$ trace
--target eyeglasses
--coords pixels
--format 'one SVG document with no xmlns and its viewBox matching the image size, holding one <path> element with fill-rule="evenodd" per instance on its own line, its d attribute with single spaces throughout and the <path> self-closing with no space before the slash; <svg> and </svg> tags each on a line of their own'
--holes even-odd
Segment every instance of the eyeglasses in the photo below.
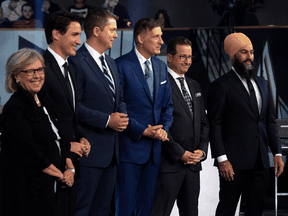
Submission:
<svg viewBox="0 0 288 216">
<path fill-rule="evenodd" d="M 180 55 L 179 57 L 181 61 L 186 61 L 188 58 L 189 61 L 193 61 L 194 60 L 194 56 L 192 56 Z"/>
<path fill-rule="evenodd" d="M 43 75 L 45 72 L 45 67 L 41 67 L 37 69 L 31 69 L 24 71 L 20 71 L 25 73 L 29 76 L 34 76 L 36 72 L 37 71 L 39 75 Z"/>
</svg>

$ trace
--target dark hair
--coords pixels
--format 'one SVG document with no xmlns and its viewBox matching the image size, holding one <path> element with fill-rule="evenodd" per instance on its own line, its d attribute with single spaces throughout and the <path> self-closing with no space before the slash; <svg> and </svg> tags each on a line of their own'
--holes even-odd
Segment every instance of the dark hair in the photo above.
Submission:
<svg viewBox="0 0 288 216">
<path fill-rule="evenodd" d="M 147 18 L 142 18 L 144 19 L 140 19 L 135 25 L 134 28 L 134 33 L 133 35 L 135 43 L 138 44 L 138 35 L 142 34 L 146 34 L 147 30 L 151 31 L 153 28 L 161 26 L 159 25 L 161 24 L 157 21 L 156 20 Z"/>
<path fill-rule="evenodd" d="M 26 4 L 23 4 L 21 8 L 21 12 L 23 13 L 23 10 L 25 6 L 27 6 L 31 7 L 31 8 L 34 13 L 35 9 L 34 11 L 34 5 L 28 3 L 24 3 Z M 22 15 L 23 17 L 23 14 Z"/>
<path fill-rule="evenodd" d="M 158 10 L 155 15 L 154 19 L 157 20 L 159 19 L 159 15 L 162 13 L 164 17 L 164 24 L 165 26 L 163 27 L 168 28 L 169 28 L 173 27 L 170 22 L 170 19 L 168 13 L 163 9 L 159 10 Z"/>
<path fill-rule="evenodd" d="M 52 31 L 55 29 L 58 30 L 63 36 L 67 31 L 67 29 L 71 22 L 77 22 L 81 25 L 82 23 L 81 18 L 77 15 L 64 10 L 61 10 L 54 13 L 53 13 L 49 16 L 45 26 L 45 33 L 47 44 L 51 44 L 53 41 L 52 35 Z"/>
<path fill-rule="evenodd" d="M 167 48 L 167 54 L 170 53 L 168 54 L 175 55 L 176 53 L 176 45 L 187 45 L 192 46 L 192 42 L 187 38 L 180 36 L 176 37 L 175 37 L 171 39 L 168 43 Z"/>
<path fill-rule="evenodd" d="M 86 17 L 84 24 L 84 29 L 87 39 L 91 37 L 93 34 L 93 30 L 95 26 L 99 27 L 102 32 L 105 26 L 109 25 L 109 18 L 112 18 L 116 20 L 117 22 L 118 18 L 119 17 L 110 12 L 106 10 L 100 9 L 102 10 L 96 9 L 92 9 L 94 10 L 89 11 Z"/>
</svg>

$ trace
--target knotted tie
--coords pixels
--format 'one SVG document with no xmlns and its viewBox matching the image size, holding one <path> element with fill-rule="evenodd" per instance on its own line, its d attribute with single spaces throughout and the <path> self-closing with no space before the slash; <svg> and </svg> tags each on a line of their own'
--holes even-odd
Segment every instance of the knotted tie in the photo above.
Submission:
<svg viewBox="0 0 288 216">
<path fill-rule="evenodd" d="M 69 79 L 68 72 L 69 74 L 68 69 L 68 64 L 66 61 L 63 65 L 64 69 L 64 73 L 66 84 L 68 88 L 69 94 L 72 101 L 73 101 L 73 95 L 71 85 Z"/>
<path fill-rule="evenodd" d="M 150 64 L 149 60 L 146 60 L 145 63 L 145 76 L 150 92 L 152 99 L 153 97 L 153 83 L 154 83 L 153 79 L 154 79 L 153 75 L 153 71 L 150 70 L 149 65 Z"/>
<path fill-rule="evenodd" d="M 254 88 L 250 80 L 251 79 L 246 79 L 248 87 L 250 93 L 250 97 L 252 104 L 252 105 L 254 109 L 257 113 L 259 116 L 259 112 L 257 100 Z"/>
<path fill-rule="evenodd" d="M 186 101 L 187 104 L 193 118 L 193 109 L 192 100 L 188 92 L 185 87 L 184 82 L 184 77 L 178 77 L 177 79 L 180 81 L 182 93 L 185 101 Z"/>
<path fill-rule="evenodd" d="M 107 79 L 108 81 L 109 88 L 113 94 L 113 100 L 115 103 L 115 87 L 111 77 L 108 72 L 108 70 L 105 63 L 104 57 L 101 54 L 100 58 L 102 65 L 103 73 Z"/>
</svg>

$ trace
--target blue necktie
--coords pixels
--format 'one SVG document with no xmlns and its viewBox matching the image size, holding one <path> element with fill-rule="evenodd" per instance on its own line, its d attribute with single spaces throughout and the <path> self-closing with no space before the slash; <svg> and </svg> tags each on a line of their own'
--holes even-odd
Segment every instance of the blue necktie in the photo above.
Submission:
<svg viewBox="0 0 288 216">
<path fill-rule="evenodd" d="M 148 59 L 147 61 L 146 59 L 145 64 L 145 76 L 150 92 L 152 99 L 153 97 L 153 86 L 154 80 L 153 82 L 154 78 L 153 75 L 153 71 L 150 70 L 149 65 L 150 64 Z"/>
<path fill-rule="evenodd" d="M 108 70 L 105 63 L 104 58 L 101 54 L 100 59 L 102 64 L 103 72 L 103 73 L 107 79 L 108 80 L 109 88 L 112 91 L 113 95 L 113 102 L 115 102 L 115 89 L 114 84 L 111 77 L 108 72 Z"/>
</svg>

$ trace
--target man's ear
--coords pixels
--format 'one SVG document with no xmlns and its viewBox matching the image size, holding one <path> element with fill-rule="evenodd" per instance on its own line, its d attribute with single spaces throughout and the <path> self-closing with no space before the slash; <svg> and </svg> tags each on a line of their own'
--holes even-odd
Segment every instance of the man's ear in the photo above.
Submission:
<svg viewBox="0 0 288 216">
<path fill-rule="evenodd" d="M 143 44 L 144 43 L 145 35 L 143 34 L 139 34 L 137 37 L 139 44 Z"/>
<path fill-rule="evenodd" d="M 59 40 L 59 38 L 60 32 L 58 30 L 54 29 L 52 31 L 52 38 L 57 41 Z"/>
<path fill-rule="evenodd" d="M 96 37 L 98 37 L 101 30 L 98 26 L 95 26 L 93 29 L 93 35 Z"/>
<path fill-rule="evenodd" d="M 167 53 L 166 57 L 167 55 L 167 62 L 172 62 L 172 59 L 173 55 L 169 53 Z"/>
</svg>

